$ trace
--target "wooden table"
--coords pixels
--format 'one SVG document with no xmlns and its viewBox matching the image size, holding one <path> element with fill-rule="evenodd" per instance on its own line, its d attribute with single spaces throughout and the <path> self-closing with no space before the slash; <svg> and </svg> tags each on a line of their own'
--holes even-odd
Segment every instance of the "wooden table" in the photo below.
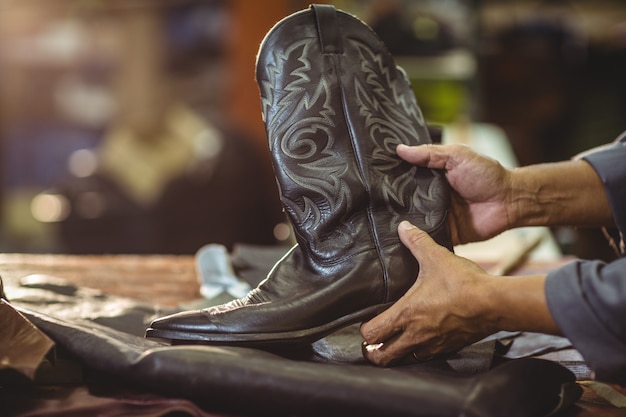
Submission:
<svg viewBox="0 0 626 417">
<path fill-rule="evenodd" d="M 14 254 L 0 254 L 0 275 L 7 286 L 18 284 L 20 279 L 31 274 L 46 274 L 61 278 L 82 287 L 98 289 L 108 294 L 122 296 L 168 307 L 175 307 L 179 303 L 197 299 L 200 297 L 193 256 L 157 255 L 151 256 L 119 255 L 95 256 Z"/>
<path fill-rule="evenodd" d="M 6 286 L 18 284 L 21 278 L 31 274 L 46 274 L 64 279 L 79 286 L 98 289 L 108 294 L 128 297 L 168 307 L 174 307 L 179 303 L 193 301 L 200 297 L 195 269 L 194 258 L 190 256 L 156 255 L 144 256 L 113 255 L 107 256 L 42 255 L 20 254 L 0 254 L 0 273 Z M 583 383 L 584 394 L 574 407 L 559 415 L 570 417 L 609 417 L 626 416 L 626 408 L 619 409 L 597 394 Z M 553 264 L 535 264 L 525 266 L 530 272 L 550 268 Z M 626 389 L 619 387 L 613 387 L 619 392 L 626 395 Z"/>
</svg>

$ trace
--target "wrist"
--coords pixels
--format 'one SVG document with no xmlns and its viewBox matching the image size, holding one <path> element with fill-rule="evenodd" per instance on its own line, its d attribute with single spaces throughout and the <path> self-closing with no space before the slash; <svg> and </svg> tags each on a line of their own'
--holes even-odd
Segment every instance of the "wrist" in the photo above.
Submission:
<svg viewBox="0 0 626 417">
<path fill-rule="evenodd" d="M 468 293 L 468 299 L 472 300 L 473 310 L 471 315 L 473 320 L 482 326 L 485 334 L 491 334 L 504 329 L 502 326 L 503 322 L 501 309 L 503 304 L 493 298 L 500 296 L 498 288 L 498 278 L 488 274 L 485 272 Z"/>
<path fill-rule="evenodd" d="M 490 276 L 485 282 L 484 294 L 480 297 L 484 300 L 484 312 L 486 319 L 491 321 L 495 330 L 516 331 L 525 331 L 552 334 L 559 334 L 560 332 L 551 315 L 548 308 L 544 290 L 546 275 L 534 275 L 533 276 L 507 277 Z"/>
<path fill-rule="evenodd" d="M 606 226 L 612 224 L 612 215 L 604 187 L 599 177 L 588 163 L 582 160 L 576 160 L 553 163 L 547 163 L 518 168 L 509 171 L 509 181 L 507 187 L 508 196 L 506 200 L 511 227 L 536 226 L 554 226 L 558 225 L 577 226 Z"/>
<path fill-rule="evenodd" d="M 541 176 L 537 174 L 536 166 L 528 167 L 516 168 L 509 171 L 509 176 L 507 204 L 511 228 L 544 225 L 548 224 L 547 213 L 549 207 L 544 196 L 547 188 L 540 181 Z"/>
</svg>

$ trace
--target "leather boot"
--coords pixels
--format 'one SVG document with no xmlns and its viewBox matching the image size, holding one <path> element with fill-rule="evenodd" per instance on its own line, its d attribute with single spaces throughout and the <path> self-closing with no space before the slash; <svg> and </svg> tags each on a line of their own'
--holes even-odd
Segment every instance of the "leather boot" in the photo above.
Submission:
<svg viewBox="0 0 626 417">
<path fill-rule="evenodd" d="M 399 299 L 415 281 L 419 264 L 398 239 L 397 224 L 406 219 L 430 233 L 435 240 L 452 249 L 446 216 L 449 205 L 449 189 L 441 173 L 407 164 L 395 154 L 397 144 L 417 145 L 430 142 L 427 129 L 404 72 L 396 67 L 385 46 L 368 26 L 353 16 L 325 5 L 315 5 L 281 20 L 268 34 L 261 45 L 257 63 L 257 81 L 261 92 L 262 110 L 281 201 L 295 232 L 297 243 L 274 267 L 263 282 L 246 296 L 223 305 L 201 310 L 184 312 L 158 319 L 147 330 L 146 336 L 183 341 L 200 341 L 209 343 L 254 346 L 310 343 L 344 326 L 369 319 Z"/>
</svg>

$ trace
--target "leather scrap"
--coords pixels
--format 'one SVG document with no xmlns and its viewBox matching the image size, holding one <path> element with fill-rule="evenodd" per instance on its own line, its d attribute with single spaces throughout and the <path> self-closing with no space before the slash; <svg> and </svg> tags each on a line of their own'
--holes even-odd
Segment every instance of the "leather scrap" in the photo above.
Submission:
<svg viewBox="0 0 626 417">
<path fill-rule="evenodd" d="M 523 332 L 514 338 L 512 343 L 508 351 L 504 356 L 510 359 L 518 359 L 518 358 L 534 356 L 549 352 L 570 348 L 572 347 L 571 343 L 568 339 L 563 337 L 531 332 Z"/>
<path fill-rule="evenodd" d="M 31 323 L 21 314 L 17 311 L 4 299 L 0 299 L 0 323 L 2 323 L 2 331 L 0 331 L 0 370 L 12 369 L 32 380 L 34 379 L 36 370 L 42 362 L 46 355 L 54 345 L 54 342 Z"/>
<path fill-rule="evenodd" d="M 376 416 L 457 417 L 461 415 L 469 417 L 542 417 L 569 406 L 580 396 L 580 387 L 576 384 L 574 375 L 557 363 L 533 358 L 514 360 L 482 374 L 469 376 L 413 365 L 391 368 L 382 368 L 371 365 L 324 363 L 288 358 L 276 353 L 245 347 L 195 345 L 170 346 L 137 337 L 82 319 L 62 320 L 35 312 L 22 310 L 25 315 L 66 350 L 95 371 L 104 373 L 127 384 L 133 384 L 158 394 L 189 399 L 207 410 L 252 415 L 343 416 L 347 415 Z"/>
<path fill-rule="evenodd" d="M 117 388 L 104 388 L 100 386 L 64 386 L 48 387 L 32 386 L 26 387 L 22 386 L 16 389 L 6 390 L 0 390 L 1 415 L 5 416 L 18 417 L 82 417 L 86 416 L 115 417 L 218 417 L 218 415 L 206 412 L 192 402 L 183 399 L 165 398 L 142 392 L 133 392 Z"/>
<path fill-rule="evenodd" d="M 457 366 L 468 353 L 460 352 L 461 356 L 436 363 L 409 364 L 392 368 L 379 368 L 363 360 L 358 351 L 360 338 L 356 326 L 315 343 L 306 351 L 271 352 L 249 348 L 222 346 L 175 346 L 141 337 L 140 323 L 149 319 L 156 311 L 142 303 L 75 286 L 57 277 L 39 275 L 22 278 L 20 287 L 11 288 L 15 307 L 56 342 L 59 350 L 88 369 L 88 376 L 98 375 L 111 379 L 114 387 L 123 384 L 139 391 L 189 400 L 206 410 L 229 414 L 264 415 L 361 415 L 456 417 L 463 415 L 470 417 L 540 417 L 568 407 L 581 395 L 573 374 L 554 362 L 534 359 L 515 360 L 495 368 L 479 366 L 478 372 L 465 369 L 458 373 Z M 469 352 L 482 360 L 492 356 Z"/>
<path fill-rule="evenodd" d="M 23 307 L 56 317 L 66 319 L 79 318 L 93 321 L 129 334 L 138 335 L 143 334 L 146 324 L 156 316 L 171 311 L 133 299 L 106 294 L 99 290 L 90 288 L 80 287 L 60 277 L 46 274 L 32 274 L 21 278 L 19 287 L 11 287 L 12 304 L 17 307 Z"/>
<path fill-rule="evenodd" d="M 580 381 L 581 384 L 586 386 L 592 390 L 601 397 L 608 401 L 612 406 L 619 408 L 626 408 L 626 389 L 621 387 L 596 381 Z"/>
</svg>

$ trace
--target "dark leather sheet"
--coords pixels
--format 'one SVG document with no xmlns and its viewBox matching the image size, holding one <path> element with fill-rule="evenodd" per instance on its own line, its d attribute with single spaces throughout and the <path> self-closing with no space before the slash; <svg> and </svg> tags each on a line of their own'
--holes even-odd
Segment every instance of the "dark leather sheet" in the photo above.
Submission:
<svg viewBox="0 0 626 417">
<path fill-rule="evenodd" d="M 391 368 L 380 368 L 366 363 L 358 354 L 359 338 L 357 328 L 353 327 L 321 340 L 308 348 L 279 352 L 237 347 L 197 345 L 174 346 L 136 336 L 143 330 L 141 324 L 160 312 L 144 304 L 90 290 L 77 288 L 43 277 L 31 278 L 20 288 L 14 289 L 14 303 L 24 316 L 56 342 L 57 349 L 83 366 L 88 376 L 126 386 L 161 396 L 188 400 L 205 411 L 241 415 L 321 415 L 449 416 L 529 416 L 543 416 L 572 404 L 580 394 L 574 375 L 556 363 L 535 359 L 518 359 L 485 371 L 485 353 L 479 348 L 459 353 L 458 357 L 421 364 L 407 364 Z M 455 362 L 472 363 L 471 357 L 478 366 L 454 367 Z"/>
<path fill-rule="evenodd" d="M 71 324 L 32 312 L 22 312 L 73 355 L 94 370 L 161 394 L 191 399 L 211 409 L 250 415 L 340 415 L 435 416 L 538 416 L 547 415 L 558 408 L 571 403 L 570 388 L 575 389 L 574 375 L 558 364 L 537 359 L 520 359 L 503 364 L 490 371 L 474 376 L 464 376 L 447 371 L 416 365 L 409 365 L 388 369 L 365 365 L 326 363 L 291 358 L 256 349 L 220 346 L 165 346 L 92 323 L 76 322 Z"/>
</svg>

